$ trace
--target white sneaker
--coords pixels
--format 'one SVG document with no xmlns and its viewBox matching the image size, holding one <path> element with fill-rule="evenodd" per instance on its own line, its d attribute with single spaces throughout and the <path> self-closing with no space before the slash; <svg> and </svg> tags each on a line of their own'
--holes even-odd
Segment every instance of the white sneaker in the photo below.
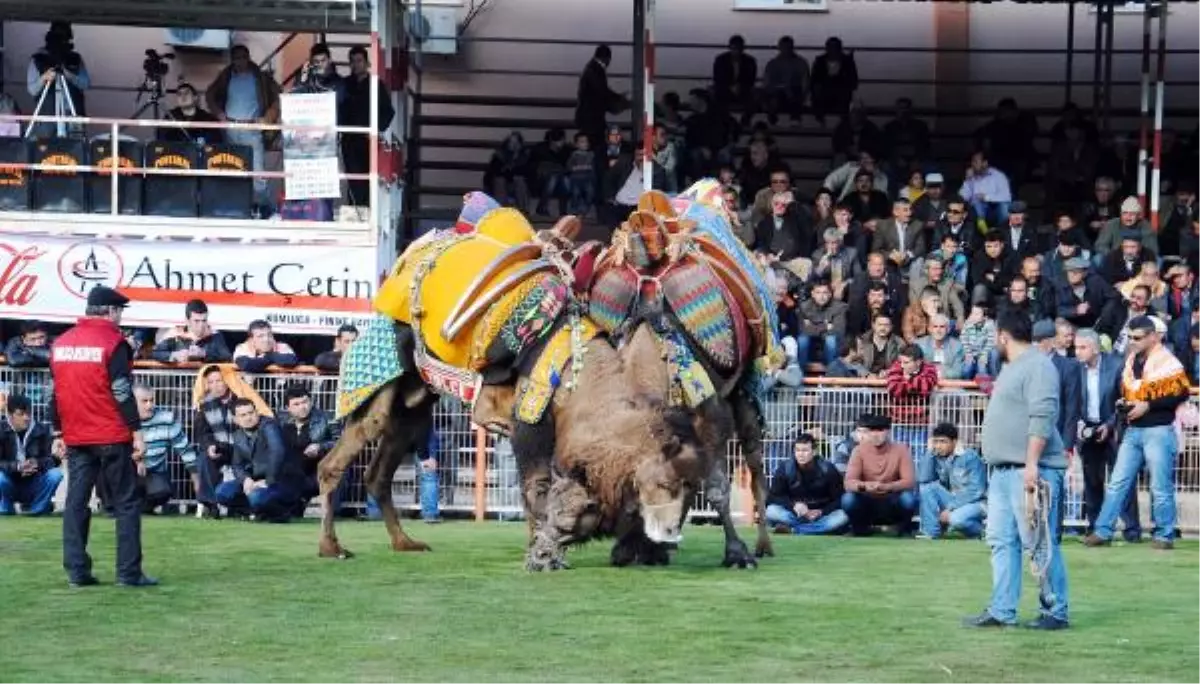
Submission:
<svg viewBox="0 0 1200 684">
<path fill-rule="evenodd" d="M 197 505 L 195 516 L 198 519 L 202 519 L 206 512 L 206 505 L 201 503 Z"/>
</svg>

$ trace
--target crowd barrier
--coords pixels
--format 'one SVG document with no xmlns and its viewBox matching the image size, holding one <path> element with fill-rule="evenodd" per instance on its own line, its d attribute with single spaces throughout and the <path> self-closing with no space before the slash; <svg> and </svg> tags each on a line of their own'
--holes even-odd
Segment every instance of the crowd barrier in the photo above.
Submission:
<svg viewBox="0 0 1200 684">
<path fill-rule="evenodd" d="M 508 443 L 471 424 L 469 410 L 455 399 L 443 398 L 435 409 L 435 425 L 440 441 L 438 462 L 441 510 L 478 518 L 516 518 L 522 511 L 516 464 Z M 891 402 L 880 380 L 855 382 L 810 377 L 803 388 L 775 390 L 766 409 L 765 455 L 768 478 L 781 461 L 790 457 L 792 440 L 801 430 L 817 436 L 819 452 L 837 462 L 837 446 L 853 431 L 856 419 L 864 412 L 889 413 Z M 899 423 L 893 426 L 893 438 L 909 444 L 917 461 L 930 457 L 927 446 L 930 427 L 943 420 L 958 425 L 963 446 L 978 447 L 987 396 L 967 383 L 948 383 L 931 395 L 927 420 L 919 424 Z M 1200 510 L 1196 495 L 1200 490 L 1200 429 L 1187 427 L 1176 469 L 1176 486 L 1180 529 L 1193 534 L 1200 531 Z M 195 370 L 159 368 L 136 369 L 136 379 L 155 389 L 157 406 L 172 410 L 190 436 L 195 412 L 192 402 Z M 338 380 L 336 376 L 290 372 L 245 376 L 271 407 L 282 407 L 285 388 L 294 383 L 309 387 L 315 406 L 332 414 Z M 20 370 L 0 366 L 0 392 L 25 394 L 33 402 L 35 419 L 45 420 L 49 376 L 46 370 Z M 738 443 L 730 442 L 727 451 L 733 483 L 734 515 L 747 524 L 754 518 L 748 475 Z M 408 461 L 398 469 L 392 486 L 398 508 L 417 510 L 417 464 Z M 1083 525 L 1081 464 L 1075 459 L 1068 474 L 1066 522 L 1072 526 Z M 192 485 L 180 460 L 171 457 L 169 463 L 177 494 L 173 504 L 183 506 L 193 501 Z M 367 500 L 362 475 L 368 455 L 364 452 L 350 472 L 352 484 L 347 503 L 360 506 Z M 715 514 L 700 493 L 691 515 L 710 518 Z M 1141 511 L 1149 530 L 1148 484 L 1144 476 L 1138 490 L 1143 500 Z M 1200 398 L 1194 394 L 1189 401 L 1200 410 Z"/>
</svg>

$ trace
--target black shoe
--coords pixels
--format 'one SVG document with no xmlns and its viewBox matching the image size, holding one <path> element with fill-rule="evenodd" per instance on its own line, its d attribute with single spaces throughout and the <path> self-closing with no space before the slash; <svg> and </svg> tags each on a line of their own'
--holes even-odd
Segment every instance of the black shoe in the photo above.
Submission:
<svg viewBox="0 0 1200 684">
<path fill-rule="evenodd" d="M 964 627 L 975 628 L 1005 628 L 1012 625 L 1001 621 L 996 618 L 987 611 L 981 612 L 981 614 L 963 619 L 962 624 Z"/>
<path fill-rule="evenodd" d="M 158 580 L 152 577 L 144 575 L 139 576 L 139 577 L 128 580 L 118 580 L 117 585 L 124 587 L 147 587 L 158 586 L 159 582 Z"/>
<path fill-rule="evenodd" d="M 1027 629 L 1051 631 L 1067 629 L 1069 626 L 1069 622 L 1047 615 L 1041 615 L 1038 619 L 1024 623 L 1022 626 Z"/>
<path fill-rule="evenodd" d="M 70 579 L 68 583 L 69 587 L 74 588 L 79 588 L 99 585 L 100 581 L 93 575 L 88 575 L 75 579 Z"/>
</svg>

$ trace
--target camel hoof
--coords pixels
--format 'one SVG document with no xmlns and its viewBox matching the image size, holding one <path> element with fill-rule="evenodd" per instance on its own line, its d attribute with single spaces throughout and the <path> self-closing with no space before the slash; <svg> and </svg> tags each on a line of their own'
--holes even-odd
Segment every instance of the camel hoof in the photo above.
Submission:
<svg viewBox="0 0 1200 684">
<path fill-rule="evenodd" d="M 525 568 L 527 572 L 549 572 L 563 570 L 570 570 L 571 566 L 566 560 L 561 552 L 548 553 L 544 552 L 540 553 L 535 553 L 531 551 L 526 557 Z"/>
<path fill-rule="evenodd" d="M 428 552 L 433 550 L 428 544 L 420 541 L 410 539 L 408 540 L 402 540 L 397 542 L 393 542 L 392 547 L 395 552 Z"/>
<path fill-rule="evenodd" d="M 771 557 L 775 557 L 772 541 L 768 538 L 766 539 L 759 539 L 756 545 L 755 554 L 754 554 L 756 558 Z"/>
<path fill-rule="evenodd" d="M 726 545 L 722 566 L 727 568 L 750 569 L 757 568 L 757 562 L 751 554 L 745 544 L 739 540 Z"/>
<path fill-rule="evenodd" d="M 319 557 L 324 558 L 331 558 L 343 560 L 354 558 L 354 554 L 342 546 L 337 541 L 327 540 L 321 540 L 319 548 Z"/>
</svg>

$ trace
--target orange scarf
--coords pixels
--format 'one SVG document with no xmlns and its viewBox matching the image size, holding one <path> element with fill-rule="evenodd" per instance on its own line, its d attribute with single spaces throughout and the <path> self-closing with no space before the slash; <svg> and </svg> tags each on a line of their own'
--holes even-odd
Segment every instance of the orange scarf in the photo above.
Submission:
<svg viewBox="0 0 1200 684">
<path fill-rule="evenodd" d="M 1190 391 L 1189 381 L 1181 362 L 1161 344 L 1148 351 L 1141 378 L 1135 378 L 1133 368 L 1136 355 L 1132 354 L 1126 358 L 1122 378 L 1123 397 L 1130 402 L 1147 401 L 1172 396 L 1187 395 Z"/>
</svg>

